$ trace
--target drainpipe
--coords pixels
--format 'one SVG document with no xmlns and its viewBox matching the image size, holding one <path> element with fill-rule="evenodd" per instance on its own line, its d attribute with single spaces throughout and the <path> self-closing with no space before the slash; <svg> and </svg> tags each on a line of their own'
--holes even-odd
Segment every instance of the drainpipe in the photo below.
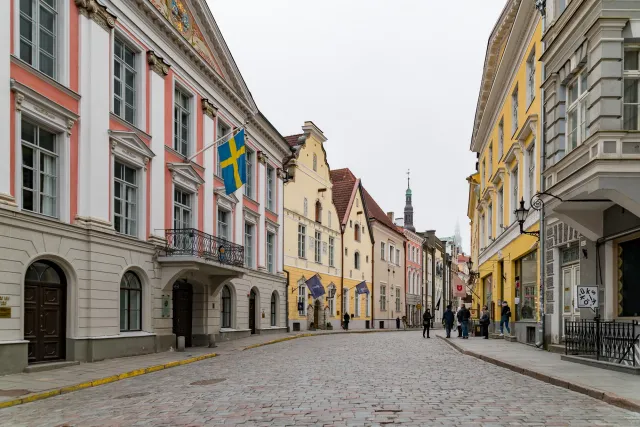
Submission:
<svg viewBox="0 0 640 427">
<path fill-rule="evenodd" d="M 372 258 L 371 256 L 372 262 L 372 287 L 370 291 L 370 296 L 369 298 L 371 302 L 371 319 L 370 328 L 374 330 L 374 312 L 375 314 L 374 305 L 375 297 L 374 299 L 375 277 L 375 241 L 372 241 Z"/>
<path fill-rule="evenodd" d="M 340 317 L 340 325 L 345 313 L 343 303 L 344 305 L 344 277 L 345 273 L 344 266 L 344 233 L 346 228 L 346 224 L 341 224 L 341 281 L 340 286 L 341 292 L 340 297 L 341 295 L 341 305 L 340 303 L 341 308 Z"/>
<path fill-rule="evenodd" d="M 539 289 L 540 295 L 539 297 L 540 305 L 539 309 L 541 322 L 540 332 L 541 336 L 540 341 L 536 343 L 536 348 L 545 347 L 545 336 L 546 332 L 545 319 L 545 301 L 544 297 L 545 283 L 545 214 L 544 205 L 543 203 L 540 212 L 539 240 L 540 262 L 540 285 Z M 544 97 L 544 89 L 541 87 L 541 95 L 540 99 L 541 103 L 541 126 L 540 131 L 541 135 L 539 139 L 541 144 L 540 153 L 540 170 L 539 174 L 540 180 L 540 187 L 544 192 L 545 186 L 543 172 L 545 168 L 546 149 L 545 132 Z M 541 64 L 543 78 L 546 77 L 544 62 Z M 544 53 L 546 46 L 542 41 L 542 50 Z"/>
<path fill-rule="evenodd" d="M 284 274 L 285 273 L 287 278 L 286 280 L 285 297 L 286 319 L 286 327 L 287 333 L 290 332 L 289 319 L 289 296 L 290 276 L 290 272 L 286 270 L 284 270 Z"/>
</svg>

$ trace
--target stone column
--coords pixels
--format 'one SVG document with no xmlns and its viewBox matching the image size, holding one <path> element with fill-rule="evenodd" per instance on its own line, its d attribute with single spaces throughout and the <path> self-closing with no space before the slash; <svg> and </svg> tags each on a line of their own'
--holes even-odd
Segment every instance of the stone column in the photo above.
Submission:
<svg viewBox="0 0 640 427">
<path fill-rule="evenodd" d="M 165 238 L 164 232 L 165 226 L 165 148 L 165 78 L 169 73 L 169 65 L 153 51 L 148 51 L 147 60 L 150 67 L 150 126 L 152 138 L 151 143 L 151 149 L 155 155 L 151 165 L 150 206 L 150 240 L 162 245 Z"/>
<path fill-rule="evenodd" d="M 111 35 L 116 19 L 106 8 L 95 0 L 75 0 L 80 12 L 79 27 L 80 62 L 79 67 L 81 101 L 80 102 L 79 172 L 78 183 L 78 207 L 77 222 L 91 228 L 95 227 L 112 229 L 109 198 L 110 190 L 110 147 L 108 134 L 111 102 L 110 96 L 111 64 Z"/>
<path fill-rule="evenodd" d="M 217 147 L 213 146 L 204 151 L 204 165 L 205 169 L 204 186 L 204 224 L 203 231 L 214 236 L 214 181 L 215 161 L 214 157 L 216 148 Z M 202 109 L 204 116 L 203 127 L 204 147 L 208 146 L 214 143 L 214 121 L 217 110 L 207 99 L 202 99 Z"/>
<path fill-rule="evenodd" d="M 14 140 L 11 139 L 9 121 L 13 119 L 14 115 L 12 111 L 12 107 L 8 97 L 11 92 L 10 85 L 11 79 L 10 75 L 11 37 L 11 2 L 5 1 L 0 8 L 0 57 L 5 59 L 0 62 L 0 92 L 7 96 L 4 102 L 0 103 L 0 117 L 3 117 L 5 125 L 0 128 L 0 153 L 4 153 L 0 161 L 0 205 L 15 207 L 15 200 L 11 192 L 11 167 L 12 156 L 9 155 L 11 146 L 19 136 L 17 134 Z M 13 24 L 18 26 L 18 21 Z M 17 3 L 14 7 L 18 7 Z"/>
</svg>

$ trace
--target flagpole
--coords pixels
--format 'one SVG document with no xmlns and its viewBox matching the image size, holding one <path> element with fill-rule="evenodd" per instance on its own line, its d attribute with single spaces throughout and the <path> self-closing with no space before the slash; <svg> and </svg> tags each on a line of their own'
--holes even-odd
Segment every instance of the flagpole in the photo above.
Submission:
<svg viewBox="0 0 640 427">
<path fill-rule="evenodd" d="M 232 130 L 228 133 L 219 138 L 212 143 L 208 145 L 191 156 L 187 159 L 189 162 L 202 153 L 212 147 L 216 145 L 220 142 L 224 140 L 228 137 L 236 134 L 242 130 L 246 130 L 246 126 L 249 124 L 250 118 L 247 118 L 244 124 L 240 127 Z M 254 115 L 250 117 L 255 117 L 255 113 Z"/>
</svg>

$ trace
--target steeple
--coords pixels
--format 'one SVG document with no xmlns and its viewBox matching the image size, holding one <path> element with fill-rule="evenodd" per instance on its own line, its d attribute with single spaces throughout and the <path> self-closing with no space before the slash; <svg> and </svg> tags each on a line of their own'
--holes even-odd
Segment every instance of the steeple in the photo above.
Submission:
<svg viewBox="0 0 640 427">
<path fill-rule="evenodd" d="M 412 196 L 412 192 L 410 188 L 410 169 L 407 172 L 407 182 L 408 184 L 406 192 L 406 204 L 404 210 L 404 228 L 410 231 L 415 232 L 415 228 L 413 224 L 413 217 Z"/>
</svg>

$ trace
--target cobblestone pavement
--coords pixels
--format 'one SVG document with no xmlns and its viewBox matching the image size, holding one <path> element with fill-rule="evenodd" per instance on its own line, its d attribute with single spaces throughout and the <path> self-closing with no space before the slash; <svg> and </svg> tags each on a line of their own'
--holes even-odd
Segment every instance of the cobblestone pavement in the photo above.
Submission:
<svg viewBox="0 0 640 427">
<path fill-rule="evenodd" d="M 98 426 L 161 425 L 165 426 L 226 424 L 231 425 L 328 425 L 351 426 L 393 424 L 414 425 L 498 426 L 517 425 L 580 426 L 640 426 L 640 415 L 565 389 L 559 388 L 458 353 L 436 338 L 424 340 L 418 331 L 392 334 L 338 335 L 300 339 L 237 353 L 40 401 L 0 410 L 0 426 Z"/>
</svg>

